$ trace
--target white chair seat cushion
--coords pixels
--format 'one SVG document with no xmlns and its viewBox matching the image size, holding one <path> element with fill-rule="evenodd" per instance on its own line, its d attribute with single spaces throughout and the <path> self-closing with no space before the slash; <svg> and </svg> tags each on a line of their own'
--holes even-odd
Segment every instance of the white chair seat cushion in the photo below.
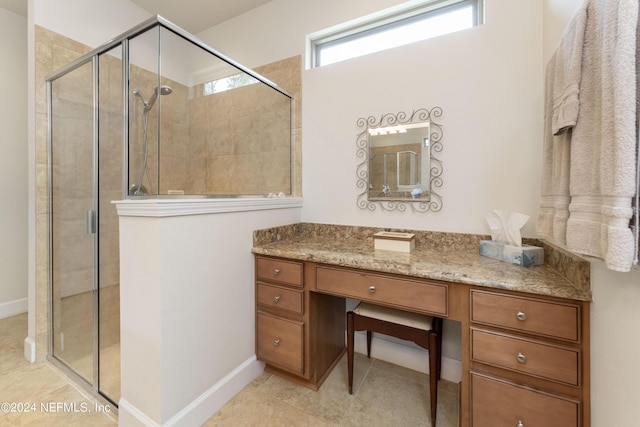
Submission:
<svg viewBox="0 0 640 427">
<path fill-rule="evenodd" d="M 384 321 L 428 331 L 432 329 L 432 322 L 433 318 L 430 316 L 420 314 L 367 303 L 361 303 L 353 309 L 353 312 L 359 315 Z"/>
</svg>

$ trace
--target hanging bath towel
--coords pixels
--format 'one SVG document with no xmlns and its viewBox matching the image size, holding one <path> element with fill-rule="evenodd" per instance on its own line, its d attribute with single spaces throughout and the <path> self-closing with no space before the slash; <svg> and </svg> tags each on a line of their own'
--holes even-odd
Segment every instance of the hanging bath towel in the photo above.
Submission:
<svg viewBox="0 0 640 427">
<path fill-rule="evenodd" d="M 538 233 L 576 252 L 604 259 L 608 268 L 619 271 L 629 271 L 632 265 L 635 245 L 629 222 L 632 215 L 632 200 L 637 188 L 636 177 L 636 34 L 638 14 L 638 0 L 587 0 L 572 23 L 581 22 L 579 17 L 584 17 L 584 30 L 582 39 L 568 29 L 569 39 L 564 39 L 547 69 L 546 94 L 559 95 L 546 102 L 542 203 L 538 221 Z M 575 89 L 575 68 L 569 66 L 577 56 L 581 56 L 578 91 L 559 92 L 557 87 Z M 575 40 L 582 43 L 581 55 L 575 54 L 581 47 L 565 48 Z M 575 124 L 570 121 L 576 97 L 578 106 Z M 568 109 L 560 110 L 556 108 L 563 99 L 569 100 Z M 554 67 L 554 72 L 550 73 L 549 66 Z M 555 82 L 559 74 L 561 82 Z"/>
</svg>

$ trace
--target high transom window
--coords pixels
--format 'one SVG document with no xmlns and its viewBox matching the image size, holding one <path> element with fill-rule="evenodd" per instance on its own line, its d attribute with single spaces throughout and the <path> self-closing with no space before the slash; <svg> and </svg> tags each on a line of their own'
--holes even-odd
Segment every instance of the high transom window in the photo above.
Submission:
<svg viewBox="0 0 640 427">
<path fill-rule="evenodd" d="M 319 67 L 369 54 L 473 27 L 482 23 L 482 0 L 430 0 L 418 2 L 411 1 L 397 7 L 389 9 L 334 27 L 307 36 L 309 55 L 309 68 Z"/>
</svg>

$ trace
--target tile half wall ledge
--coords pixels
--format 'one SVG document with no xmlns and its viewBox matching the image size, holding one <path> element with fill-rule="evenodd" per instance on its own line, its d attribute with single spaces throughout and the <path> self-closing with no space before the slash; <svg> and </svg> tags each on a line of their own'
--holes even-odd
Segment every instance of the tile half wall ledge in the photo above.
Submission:
<svg viewBox="0 0 640 427">
<path fill-rule="evenodd" d="M 169 199 L 148 199 L 132 200 L 134 199 L 111 201 L 116 205 L 118 216 L 151 217 L 163 217 L 197 215 L 279 209 L 299 208 L 303 207 L 303 198 L 299 197 L 240 197 L 236 198 L 197 198 L 189 199 L 185 198 Z"/>
</svg>

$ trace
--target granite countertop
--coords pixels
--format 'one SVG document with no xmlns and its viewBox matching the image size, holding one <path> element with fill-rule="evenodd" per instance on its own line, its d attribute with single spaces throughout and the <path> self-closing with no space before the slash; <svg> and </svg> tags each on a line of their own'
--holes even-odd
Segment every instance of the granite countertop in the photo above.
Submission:
<svg viewBox="0 0 640 427">
<path fill-rule="evenodd" d="M 396 274 L 455 282 L 483 287 L 495 288 L 591 302 L 590 279 L 590 270 L 588 261 L 543 241 L 529 239 L 526 243 L 544 247 L 546 264 L 532 267 L 523 267 L 479 255 L 479 240 L 491 239 L 487 236 L 464 234 L 306 223 L 299 223 L 290 225 L 255 231 L 253 253 L 258 254 Z M 412 232 L 416 234 L 416 247 L 412 254 L 374 250 L 373 234 L 378 231 L 391 231 Z"/>
</svg>

